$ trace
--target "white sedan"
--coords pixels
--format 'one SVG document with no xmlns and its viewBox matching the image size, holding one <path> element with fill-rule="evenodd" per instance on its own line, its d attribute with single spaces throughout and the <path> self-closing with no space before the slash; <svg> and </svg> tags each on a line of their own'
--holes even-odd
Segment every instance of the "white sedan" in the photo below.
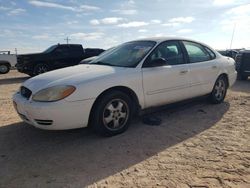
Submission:
<svg viewBox="0 0 250 188">
<path fill-rule="evenodd" d="M 71 129 L 90 126 L 99 133 L 110 136 L 124 132 L 128 127 L 132 116 L 142 110 L 150 107 L 162 105 L 208 94 L 211 102 L 216 104 L 224 101 L 228 87 L 233 85 L 236 79 L 235 63 L 233 59 L 223 56 L 205 44 L 191 40 L 180 38 L 151 38 L 147 39 L 128 42 L 118 46 L 109 53 L 99 56 L 89 64 L 84 64 L 49 72 L 30 79 L 23 83 L 20 89 L 13 97 L 14 105 L 17 112 L 24 121 L 39 128 L 53 130 Z"/>
</svg>

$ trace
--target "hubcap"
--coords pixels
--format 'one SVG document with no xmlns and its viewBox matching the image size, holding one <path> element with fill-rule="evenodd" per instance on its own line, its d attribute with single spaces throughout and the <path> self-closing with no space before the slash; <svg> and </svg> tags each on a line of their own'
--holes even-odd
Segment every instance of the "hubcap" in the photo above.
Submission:
<svg viewBox="0 0 250 188">
<path fill-rule="evenodd" d="M 8 70 L 7 66 L 3 65 L 0 65 L 0 72 L 6 72 Z"/>
<path fill-rule="evenodd" d="M 107 129 L 112 130 L 112 131 L 121 129 L 127 122 L 129 114 L 129 110 L 128 105 L 126 102 L 121 99 L 115 99 L 111 101 L 105 106 L 103 114 L 103 121 L 104 125 Z"/>
<path fill-rule="evenodd" d="M 215 96 L 217 100 L 221 100 L 224 96 L 225 95 L 226 87 L 225 82 L 221 79 L 222 80 L 218 80 L 215 86 Z"/>
<path fill-rule="evenodd" d="M 47 67 L 45 66 L 39 66 L 37 69 L 37 73 L 40 74 L 47 72 Z"/>
</svg>

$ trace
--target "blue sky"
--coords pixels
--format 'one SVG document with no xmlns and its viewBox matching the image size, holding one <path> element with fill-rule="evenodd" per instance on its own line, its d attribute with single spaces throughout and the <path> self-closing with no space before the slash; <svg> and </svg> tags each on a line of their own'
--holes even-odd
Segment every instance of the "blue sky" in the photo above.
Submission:
<svg viewBox="0 0 250 188">
<path fill-rule="evenodd" d="M 235 34 L 232 48 L 250 47 L 250 0 L 177 0 L 173 1 L 167 0 L 75 0 L 20 0 L 16 1 L 12 0 L 0 0 L 0 50 L 11 50 L 13 53 L 15 48 L 21 53 L 35 52 L 42 51 L 51 45 L 58 43 L 65 43 L 65 38 L 70 37 L 70 43 L 79 43 L 86 47 L 93 47 L 108 48 L 126 41 L 147 37 L 162 36 L 180 36 L 202 41 L 217 49 L 229 48 L 234 26 L 236 24 Z"/>
</svg>

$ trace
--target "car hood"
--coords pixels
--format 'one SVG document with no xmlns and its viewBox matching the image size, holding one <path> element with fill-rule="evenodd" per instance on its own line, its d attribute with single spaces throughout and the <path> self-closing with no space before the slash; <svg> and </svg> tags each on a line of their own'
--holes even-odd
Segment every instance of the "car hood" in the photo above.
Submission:
<svg viewBox="0 0 250 188">
<path fill-rule="evenodd" d="M 42 89 L 58 85 L 72 85 L 76 86 L 85 82 L 89 82 L 109 75 L 116 74 L 120 72 L 124 71 L 128 68 L 118 67 L 114 67 L 103 65 L 87 65 L 81 64 L 83 65 L 79 65 L 60 69 L 39 75 L 35 77 L 29 79 L 25 82 L 22 85 L 28 88 L 34 93 Z"/>
</svg>

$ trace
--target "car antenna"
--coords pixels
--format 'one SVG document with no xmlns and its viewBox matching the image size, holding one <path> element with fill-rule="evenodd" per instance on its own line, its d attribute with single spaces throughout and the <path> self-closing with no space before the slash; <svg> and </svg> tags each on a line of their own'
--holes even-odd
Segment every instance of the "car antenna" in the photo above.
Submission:
<svg viewBox="0 0 250 188">
<path fill-rule="evenodd" d="M 236 22 L 234 25 L 232 36 L 230 46 L 230 50 L 232 47 L 232 45 L 235 32 L 236 26 Z"/>
</svg>

